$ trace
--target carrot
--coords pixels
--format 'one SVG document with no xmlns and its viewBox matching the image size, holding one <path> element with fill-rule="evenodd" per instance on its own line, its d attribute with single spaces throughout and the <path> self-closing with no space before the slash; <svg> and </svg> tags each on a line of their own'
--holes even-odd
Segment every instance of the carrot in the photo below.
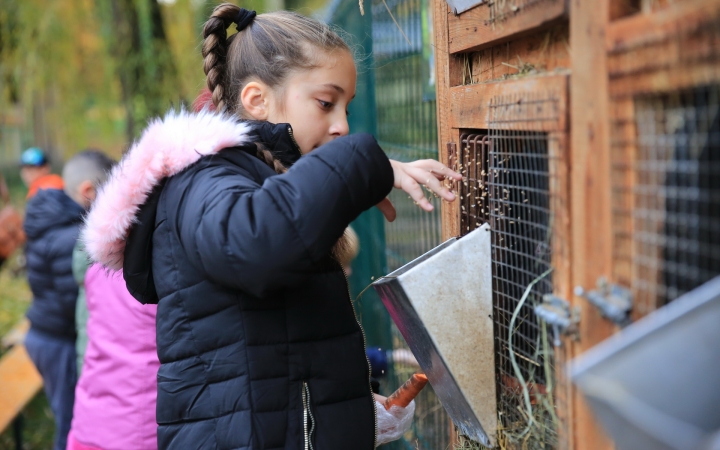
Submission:
<svg viewBox="0 0 720 450">
<path fill-rule="evenodd" d="M 421 373 L 416 373 L 406 382 L 385 400 L 384 405 L 385 409 L 388 410 L 395 405 L 403 408 L 408 406 L 411 402 L 427 384 L 428 380 L 426 375 Z"/>
</svg>

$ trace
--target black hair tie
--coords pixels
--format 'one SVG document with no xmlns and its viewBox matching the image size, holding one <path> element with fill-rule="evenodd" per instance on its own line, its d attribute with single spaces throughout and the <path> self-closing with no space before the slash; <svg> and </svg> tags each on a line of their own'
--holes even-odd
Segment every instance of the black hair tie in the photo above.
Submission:
<svg viewBox="0 0 720 450">
<path fill-rule="evenodd" d="M 253 20 L 257 15 L 256 11 L 248 10 L 244 8 L 240 8 L 240 9 L 236 18 L 234 21 L 237 31 L 239 32 L 246 28 Z"/>
</svg>

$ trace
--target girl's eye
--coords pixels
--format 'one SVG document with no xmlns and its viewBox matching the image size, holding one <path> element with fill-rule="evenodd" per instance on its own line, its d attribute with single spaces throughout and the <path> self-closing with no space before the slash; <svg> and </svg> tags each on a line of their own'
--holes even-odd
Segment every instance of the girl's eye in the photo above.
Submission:
<svg viewBox="0 0 720 450">
<path fill-rule="evenodd" d="M 329 109 L 334 105 L 330 102 L 327 102 L 322 100 L 317 99 L 319 103 L 323 109 Z"/>
</svg>

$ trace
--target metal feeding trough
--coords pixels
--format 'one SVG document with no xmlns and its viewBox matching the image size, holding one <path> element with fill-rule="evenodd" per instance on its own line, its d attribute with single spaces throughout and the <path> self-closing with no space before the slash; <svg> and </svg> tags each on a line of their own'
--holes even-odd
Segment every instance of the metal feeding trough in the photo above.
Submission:
<svg viewBox="0 0 720 450">
<path fill-rule="evenodd" d="M 620 450 L 720 450 L 720 278 L 719 276 L 626 328 L 620 333 L 598 345 L 569 364 L 571 377 L 585 395 L 588 402 Z"/>
<path fill-rule="evenodd" d="M 453 238 L 374 283 L 375 288 L 427 377 L 440 401 L 462 434 L 489 447 L 494 447 L 497 422 L 492 307 L 492 277 L 490 227 L 486 224 L 461 238 Z"/>
</svg>

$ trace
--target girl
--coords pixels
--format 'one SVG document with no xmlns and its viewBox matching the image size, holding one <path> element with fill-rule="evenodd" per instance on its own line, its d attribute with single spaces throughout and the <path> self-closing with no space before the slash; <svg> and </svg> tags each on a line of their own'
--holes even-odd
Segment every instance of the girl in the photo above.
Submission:
<svg viewBox="0 0 720 450">
<path fill-rule="evenodd" d="M 114 171 L 88 218 L 84 239 L 91 256 L 112 270 L 123 269 L 129 291 L 141 302 L 157 303 L 157 341 L 159 360 L 157 411 L 159 449 L 373 449 L 377 444 L 376 403 L 371 392 L 363 333 L 354 315 L 345 277 L 336 257 L 345 228 L 363 211 L 377 204 L 391 221 L 395 212 L 386 197 L 393 187 L 405 190 L 425 211 L 433 208 L 421 189 L 421 183 L 449 202 L 455 196 L 440 183 L 446 177 L 458 180 L 461 176 L 433 160 L 404 163 L 389 160 L 370 135 L 348 135 L 347 108 L 355 93 L 356 69 L 348 45 L 326 25 L 294 13 L 281 12 L 259 15 L 227 3 L 217 6 L 204 27 L 204 67 L 215 113 L 207 109 L 198 114 L 174 113 L 152 123 Z M 226 29 L 234 23 L 238 32 L 228 38 Z"/>
</svg>

